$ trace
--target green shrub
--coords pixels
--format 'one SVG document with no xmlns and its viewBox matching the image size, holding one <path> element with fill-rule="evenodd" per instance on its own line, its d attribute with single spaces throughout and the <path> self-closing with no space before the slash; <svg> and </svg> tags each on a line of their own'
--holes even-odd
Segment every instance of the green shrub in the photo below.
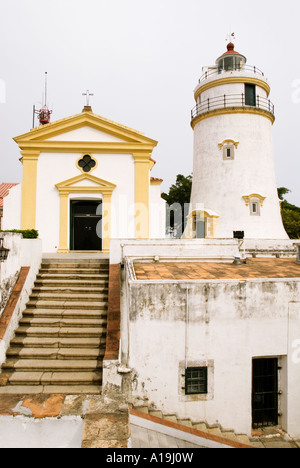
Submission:
<svg viewBox="0 0 300 468">
<path fill-rule="evenodd" d="M 5 231 L 1 230 L 0 232 L 18 233 L 22 235 L 24 239 L 36 239 L 40 236 L 39 235 L 38 231 L 33 229 L 31 230 L 18 230 L 14 229 L 16 230 L 7 230 Z"/>
</svg>

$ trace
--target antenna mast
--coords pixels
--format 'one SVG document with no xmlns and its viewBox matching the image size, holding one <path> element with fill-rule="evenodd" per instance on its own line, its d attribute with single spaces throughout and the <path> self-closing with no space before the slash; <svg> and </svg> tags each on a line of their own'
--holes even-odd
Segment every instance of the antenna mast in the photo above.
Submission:
<svg viewBox="0 0 300 468">
<path fill-rule="evenodd" d="M 45 125 L 49 123 L 50 123 L 50 117 L 52 113 L 52 109 L 50 111 L 47 105 L 47 86 L 48 88 L 47 81 L 48 74 L 49 73 L 45 72 L 45 90 L 44 103 L 42 109 L 38 110 L 36 110 L 34 105 L 33 112 L 33 128 L 34 126 L 34 118 L 35 114 L 37 114 L 39 119 L 40 125 Z"/>
</svg>

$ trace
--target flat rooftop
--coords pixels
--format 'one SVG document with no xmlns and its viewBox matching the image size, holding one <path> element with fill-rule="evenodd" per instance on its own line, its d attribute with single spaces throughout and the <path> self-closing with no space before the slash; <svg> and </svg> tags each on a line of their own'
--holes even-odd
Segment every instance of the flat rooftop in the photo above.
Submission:
<svg viewBox="0 0 300 468">
<path fill-rule="evenodd" d="M 158 263 L 135 262 L 134 267 L 137 280 L 194 280 L 237 279 L 267 279 L 272 278 L 276 279 L 281 278 L 300 278 L 300 264 L 296 264 L 296 258 L 251 258 L 248 263 L 240 265 L 235 265 L 231 263 L 211 262 L 202 262 L 198 261 L 192 262 L 156 262 Z"/>
</svg>

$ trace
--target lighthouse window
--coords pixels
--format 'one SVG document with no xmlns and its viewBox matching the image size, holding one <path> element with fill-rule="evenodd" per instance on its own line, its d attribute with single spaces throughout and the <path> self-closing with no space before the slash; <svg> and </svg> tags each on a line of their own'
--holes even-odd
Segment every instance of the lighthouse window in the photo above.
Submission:
<svg viewBox="0 0 300 468">
<path fill-rule="evenodd" d="M 234 158 L 234 145 L 224 145 L 223 150 L 223 159 L 226 160 L 233 160 Z"/>
<path fill-rule="evenodd" d="M 224 67 L 225 71 L 229 71 L 234 70 L 234 57 L 228 57 L 224 59 Z"/>
<path fill-rule="evenodd" d="M 250 214 L 253 216 L 260 216 L 260 205 L 259 201 L 251 200 L 250 205 Z"/>
</svg>

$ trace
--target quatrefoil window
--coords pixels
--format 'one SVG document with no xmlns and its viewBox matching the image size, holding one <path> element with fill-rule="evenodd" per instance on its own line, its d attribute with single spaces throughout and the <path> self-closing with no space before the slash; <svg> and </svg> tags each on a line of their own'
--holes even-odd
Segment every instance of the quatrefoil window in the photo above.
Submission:
<svg viewBox="0 0 300 468">
<path fill-rule="evenodd" d="M 86 173 L 91 172 L 96 166 L 96 162 L 89 154 L 85 155 L 78 161 L 78 165 L 81 170 Z"/>
</svg>

